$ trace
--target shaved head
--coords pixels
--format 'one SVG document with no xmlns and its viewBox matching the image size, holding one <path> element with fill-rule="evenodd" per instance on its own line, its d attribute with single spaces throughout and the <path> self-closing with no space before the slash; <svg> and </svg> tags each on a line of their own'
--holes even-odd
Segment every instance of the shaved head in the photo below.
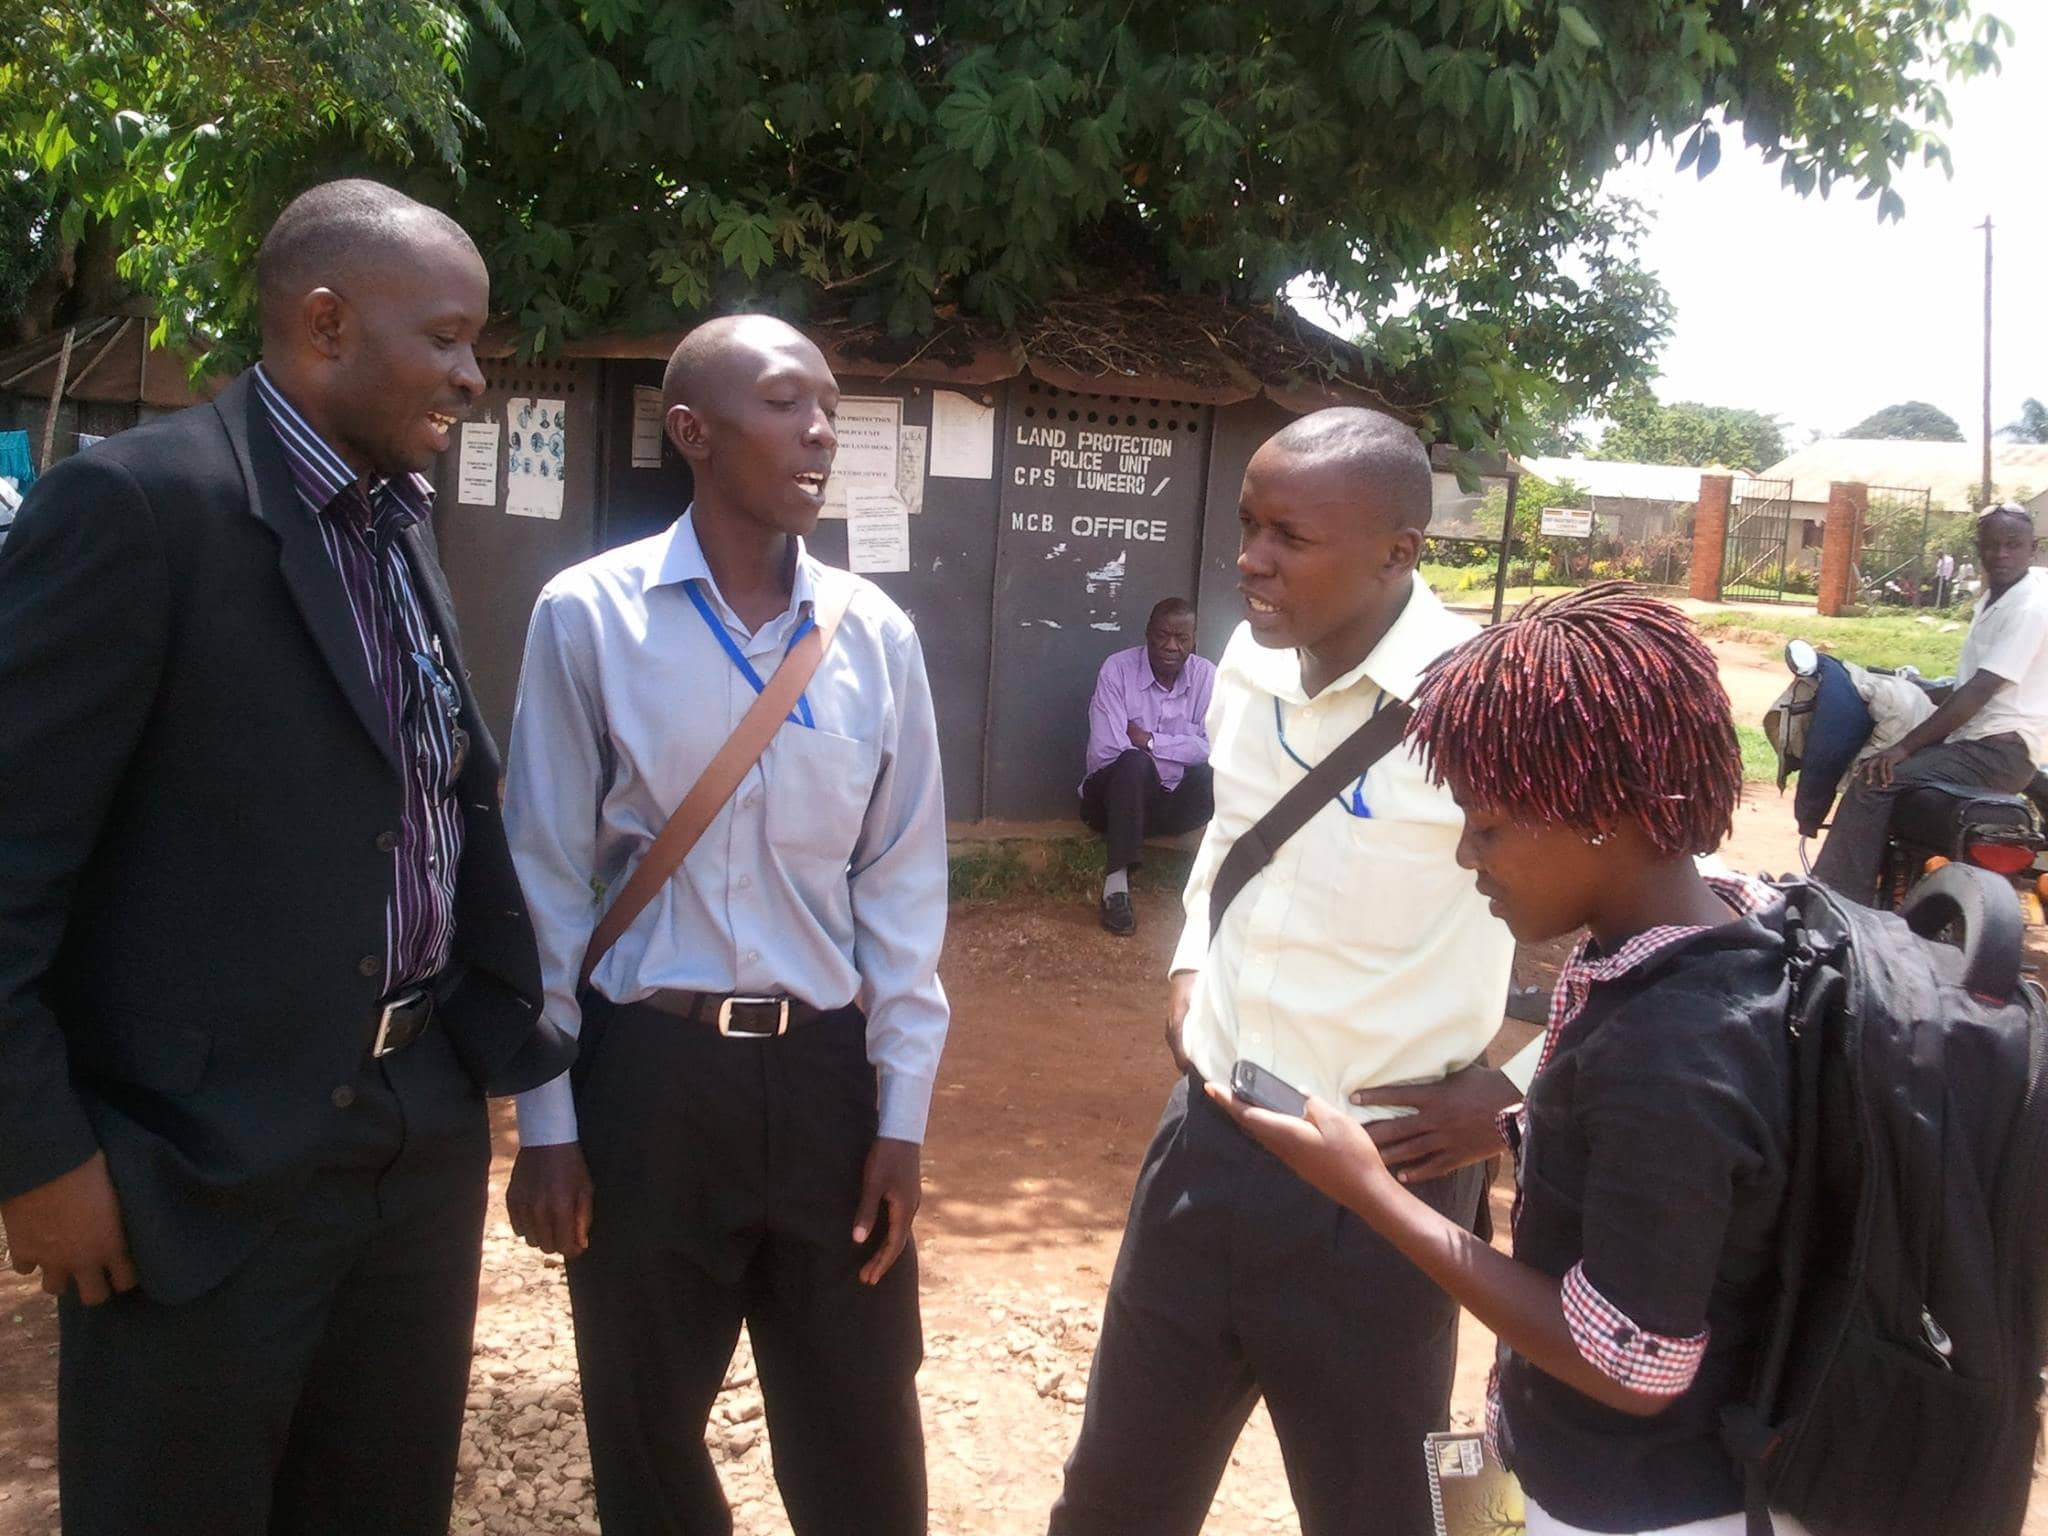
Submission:
<svg viewBox="0 0 2048 1536">
<path fill-rule="evenodd" d="M 744 373 L 750 377 L 763 353 L 797 350 L 817 358 L 822 367 L 824 357 L 815 344 L 789 323 L 767 315 L 743 314 L 719 317 L 702 323 L 687 333 L 672 354 L 662 378 L 663 412 L 682 404 L 700 410 L 732 392 Z"/>
<path fill-rule="evenodd" d="M 1433 481 L 1427 452 L 1414 430 L 1389 415 L 1361 408 L 1329 408 L 1300 417 L 1269 439 L 1259 452 L 1281 454 L 1294 461 L 1332 469 L 1356 488 L 1360 506 L 1371 505 L 1387 512 L 1397 528 L 1426 529 L 1433 507 Z"/>
<path fill-rule="evenodd" d="M 262 325 L 266 342 L 285 335 L 298 321 L 300 304 L 307 294 L 320 287 L 361 296 L 368 285 L 415 260 L 424 247 L 450 245 L 475 255 L 475 247 L 463 230 L 450 217 L 378 182 L 346 178 L 313 187 L 290 202 L 270 228 L 257 254 L 256 271 Z"/>
</svg>

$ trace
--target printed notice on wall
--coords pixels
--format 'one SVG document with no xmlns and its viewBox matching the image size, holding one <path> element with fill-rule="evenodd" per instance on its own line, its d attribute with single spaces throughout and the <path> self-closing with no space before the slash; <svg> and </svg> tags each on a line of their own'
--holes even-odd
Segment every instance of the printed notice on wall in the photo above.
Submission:
<svg viewBox="0 0 2048 1536">
<path fill-rule="evenodd" d="M 909 510 L 891 488 L 854 487 L 849 491 L 848 524 L 849 570 L 865 574 L 909 571 Z"/>
<path fill-rule="evenodd" d="M 897 485 L 902 407 L 900 399 L 873 397 L 841 397 L 834 424 L 838 445 L 826 491 L 824 517 L 847 517 L 850 493 L 858 487 L 894 492 Z"/>
<path fill-rule="evenodd" d="M 930 473 L 935 476 L 986 480 L 993 477 L 994 408 L 952 391 L 934 390 Z"/>
<path fill-rule="evenodd" d="M 662 460 L 663 428 L 662 393 L 658 387 L 635 386 L 633 392 L 633 412 L 631 434 L 631 466 L 636 469 L 660 468 Z"/>
<path fill-rule="evenodd" d="M 494 506 L 497 501 L 498 454 L 501 429 L 496 422 L 464 422 L 460 439 L 458 502 L 467 505 Z"/>
<path fill-rule="evenodd" d="M 559 520 L 562 514 L 566 421 L 565 401 L 517 397 L 507 401 L 507 481 L 506 512 L 515 515 Z"/>
<path fill-rule="evenodd" d="M 909 513 L 915 515 L 922 513 L 926 472 L 927 427 L 922 426 L 903 426 L 901 430 L 896 488 Z"/>
</svg>

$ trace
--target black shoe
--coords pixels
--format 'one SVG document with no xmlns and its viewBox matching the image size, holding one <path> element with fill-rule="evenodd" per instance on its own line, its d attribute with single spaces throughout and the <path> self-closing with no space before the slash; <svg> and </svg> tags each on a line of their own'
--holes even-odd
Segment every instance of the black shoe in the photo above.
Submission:
<svg viewBox="0 0 2048 1536">
<path fill-rule="evenodd" d="M 1117 892 L 1105 896 L 1101 905 L 1100 919 L 1102 927 L 1111 933 L 1120 936 L 1129 936 L 1135 933 L 1137 921 L 1129 896 L 1126 892 Z"/>
</svg>

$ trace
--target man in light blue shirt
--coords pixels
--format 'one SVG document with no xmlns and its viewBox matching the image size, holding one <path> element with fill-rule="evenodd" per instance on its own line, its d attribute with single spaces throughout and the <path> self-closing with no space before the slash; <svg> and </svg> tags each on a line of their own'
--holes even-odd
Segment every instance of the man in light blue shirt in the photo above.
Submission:
<svg viewBox="0 0 2048 1536">
<path fill-rule="evenodd" d="M 508 760 L 507 829 L 540 944 L 548 1019 L 582 1040 L 577 1070 L 520 1098 L 521 1148 L 507 1198 L 513 1227 L 533 1245 L 567 1255 L 598 1507 L 607 1534 L 730 1532 L 730 1516 L 701 1433 L 744 1321 L 755 1349 L 782 1496 L 798 1536 L 915 1536 L 926 1529 L 925 1473 L 915 1378 L 922 1349 L 911 1225 L 919 1200 L 920 1146 L 949 1011 L 935 971 L 945 925 L 947 872 L 936 728 L 921 650 L 909 619 L 877 588 L 807 554 L 835 449 L 836 383 L 816 346 L 779 320 L 740 315 L 699 326 L 679 346 L 664 377 L 665 431 L 695 472 L 694 504 L 670 530 L 566 570 L 543 590 L 532 620 Z M 576 991 L 580 962 L 598 917 L 801 633 L 825 582 L 853 585 L 845 617 L 795 712 L 665 886 Z"/>
</svg>

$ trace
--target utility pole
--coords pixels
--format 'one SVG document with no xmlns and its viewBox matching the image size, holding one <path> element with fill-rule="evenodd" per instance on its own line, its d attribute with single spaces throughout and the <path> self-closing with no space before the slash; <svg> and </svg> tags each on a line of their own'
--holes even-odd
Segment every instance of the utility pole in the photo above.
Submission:
<svg viewBox="0 0 2048 1536">
<path fill-rule="evenodd" d="M 1993 491 L 1992 472 L 1992 314 L 1993 298 L 1992 275 L 1993 268 L 1992 241 L 1993 226 L 1991 217 L 1988 213 L 1981 227 L 1984 233 L 1983 355 L 1981 506 L 1990 506 Z"/>
</svg>

